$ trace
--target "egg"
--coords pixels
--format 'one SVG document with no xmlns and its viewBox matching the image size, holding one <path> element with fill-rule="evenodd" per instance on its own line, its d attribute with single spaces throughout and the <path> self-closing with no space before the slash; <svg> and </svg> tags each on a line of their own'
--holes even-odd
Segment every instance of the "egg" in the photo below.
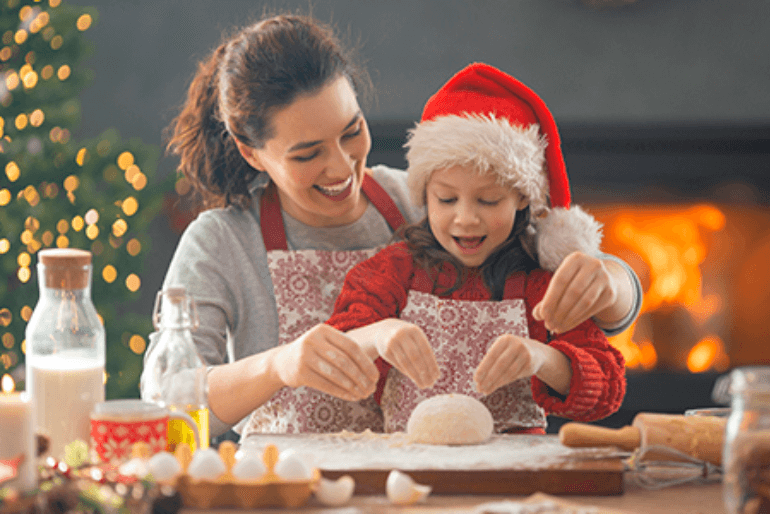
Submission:
<svg viewBox="0 0 770 514">
<path fill-rule="evenodd" d="M 177 459 L 173 454 L 164 451 L 153 455 L 149 460 L 148 464 L 150 472 L 157 481 L 169 481 L 182 471 L 181 465 Z"/>
<path fill-rule="evenodd" d="M 301 456 L 291 449 L 281 452 L 275 466 L 274 471 L 280 478 L 287 480 L 310 480 L 312 477 L 312 469 Z"/>
<path fill-rule="evenodd" d="M 225 465 L 222 460 L 217 451 L 211 448 L 195 451 L 187 471 L 192 478 L 201 479 L 213 480 L 225 473 L 226 469 Z"/>
<path fill-rule="evenodd" d="M 386 493 L 388 498 L 391 503 L 399 505 L 406 505 L 422 501 L 428 496 L 432 489 L 430 486 L 416 484 L 410 476 L 397 470 L 392 470 L 388 476 L 386 483 Z"/>
<path fill-rule="evenodd" d="M 149 472 L 148 464 L 146 459 L 138 457 L 134 457 L 119 466 L 119 473 L 124 476 L 128 476 L 140 478 L 144 478 Z"/>
<path fill-rule="evenodd" d="M 236 454 L 236 462 L 231 470 L 234 477 L 241 480 L 256 480 L 264 476 L 267 471 L 261 457 L 253 453 L 239 453 Z"/>
<path fill-rule="evenodd" d="M 320 479 L 315 494 L 316 498 L 323 504 L 329 506 L 340 506 L 348 502 L 352 496 L 355 488 L 355 482 L 353 478 L 348 475 L 343 475 L 335 481 L 323 478 Z"/>
</svg>

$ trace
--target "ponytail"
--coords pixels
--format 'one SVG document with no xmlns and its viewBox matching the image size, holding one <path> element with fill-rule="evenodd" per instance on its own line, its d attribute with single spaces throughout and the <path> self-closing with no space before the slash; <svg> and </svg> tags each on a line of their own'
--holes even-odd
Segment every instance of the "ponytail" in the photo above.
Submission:
<svg viewBox="0 0 770 514">
<path fill-rule="evenodd" d="M 188 90 L 187 97 L 182 109 L 171 125 L 172 133 L 166 149 L 180 158 L 178 169 L 187 179 L 201 198 L 205 209 L 235 204 L 245 209 L 251 197 L 237 193 L 247 191 L 248 183 L 258 174 L 241 156 L 219 113 L 218 69 L 226 50 L 226 44 L 222 44 L 212 54 L 208 60 L 201 62 Z"/>
</svg>

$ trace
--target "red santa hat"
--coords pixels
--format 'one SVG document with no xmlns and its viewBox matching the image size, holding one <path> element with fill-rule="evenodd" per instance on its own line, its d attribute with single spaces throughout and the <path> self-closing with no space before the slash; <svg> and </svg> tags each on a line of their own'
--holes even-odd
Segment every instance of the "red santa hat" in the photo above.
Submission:
<svg viewBox="0 0 770 514">
<path fill-rule="evenodd" d="M 575 205 L 570 207 L 570 190 L 557 127 L 552 115 L 542 99 L 523 83 L 493 67 L 482 63 L 475 63 L 460 71 L 429 99 L 424 108 L 420 123 L 410 130 L 407 143 L 408 181 L 412 198 L 416 205 L 424 205 L 426 185 L 433 171 L 457 165 L 472 167 L 479 173 L 494 173 L 502 184 L 517 188 L 529 201 L 534 227 L 525 240 L 529 250 L 536 255 L 542 268 L 554 270 L 572 250 L 597 255 L 601 242 L 601 226 L 594 218 Z"/>
</svg>

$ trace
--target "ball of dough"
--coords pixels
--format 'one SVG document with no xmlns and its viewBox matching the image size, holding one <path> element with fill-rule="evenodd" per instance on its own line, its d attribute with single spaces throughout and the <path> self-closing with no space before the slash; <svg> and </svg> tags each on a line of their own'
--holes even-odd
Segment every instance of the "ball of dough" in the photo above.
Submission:
<svg viewBox="0 0 770 514">
<path fill-rule="evenodd" d="M 407 424 L 407 432 L 410 442 L 440 445 L 468 445 L 484 443 L 489 439 L 493 432 L 493 418 L 490 412 L 484 404 L 472 397 L 460 394 L 442 394 L 427 399 L 418 404 L 411 414 Z"/>
</svg>

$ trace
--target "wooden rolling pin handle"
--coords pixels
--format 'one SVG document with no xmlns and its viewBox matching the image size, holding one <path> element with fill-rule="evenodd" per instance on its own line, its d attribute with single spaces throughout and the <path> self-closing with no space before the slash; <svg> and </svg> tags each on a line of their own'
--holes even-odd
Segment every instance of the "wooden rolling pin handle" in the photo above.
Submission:
<svg viewBox="0 0 770 514">
<path fill-rule="evenodd" d="M 616 446 L 626 451 L 632 451 L 638 448 L 641 443 L 641 434 L 639 429 L 634 426 L 627 426 L 619 429 L 615 429 L 575 422 L 571 422 L 563 425 L 559 431 L 559 439 L 562 444 L 569 447 L 597 447 Z"/>
</svg>

